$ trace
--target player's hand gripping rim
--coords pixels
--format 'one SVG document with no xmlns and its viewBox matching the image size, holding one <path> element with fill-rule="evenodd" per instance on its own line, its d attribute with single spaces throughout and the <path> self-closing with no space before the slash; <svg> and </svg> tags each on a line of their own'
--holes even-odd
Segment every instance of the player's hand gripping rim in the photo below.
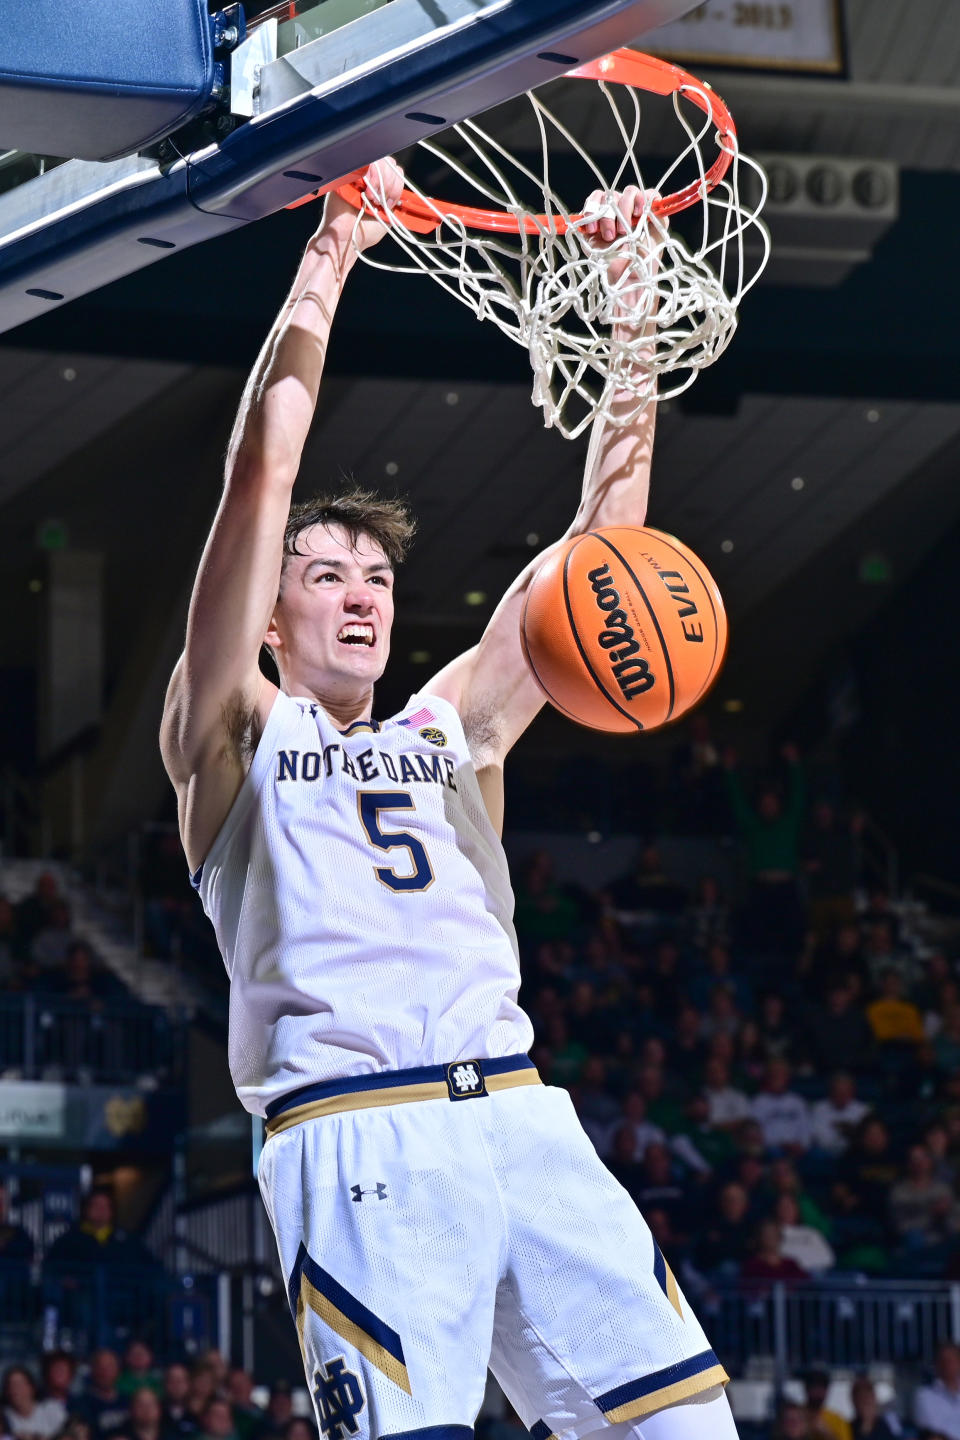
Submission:
<svg viewBox="0 0 960 1440">
<path fill-rule="evenodd" d="M 648 279 L 657 273 L 659 258 L 658 232 L 665 233 L 668 221 L 654 214 L 653 205 L 661 198 L 658 192 L 631 185 L 620 191 L 593 190 L 585 202 L 578 232 L 593 249 L 601 251 L 612 247 L 608 271 L 609 284 L 616 285 L 629 267 L 641 257 L 643 274 L 638 279 Z M 628 236 L 640 237 L 636 247 L 617 245 L 617 241 Z"/>
<path fill-rule="evenodd" d="M 359 187 L 364 201 L 360 210 L 332 190 L 327 194 L 321 229 L 348 235 L 358 252 L 366 251 L 379 242 L 389 229 L 391 213 L 401 200 L 404 186 L 404 172 L 392 157 L 388 156 L 368 166 Z"/>
</svg>

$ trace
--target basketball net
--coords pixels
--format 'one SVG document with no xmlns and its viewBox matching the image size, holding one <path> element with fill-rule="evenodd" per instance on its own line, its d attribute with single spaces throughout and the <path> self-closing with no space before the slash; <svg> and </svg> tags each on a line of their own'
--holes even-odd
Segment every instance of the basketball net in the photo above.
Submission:
<svg viewBox="0 0 960 1440">
<path fill-rule="evenodd" d="M 364 262 L 382 270 L 428 274 L 482 319 L 490 321 L 527 351 L 533 371 L 533 400 L 543 411 L 545 424 L 573 439 L 599 416 L 618 428 L 632 424 L 652 399 L 679 396 L 726 349 L 736 329 L 738 305 L 766 265 L 770 242 L 759 215 L 767 192 L 761 166 L 740 151 L 730 112 L 709 86 L 667 62 L 622 50 L 573 73 L 573 78 L 596 80 L 612 121 L 616 160 L 603 169 L 565 122 L 536 92 L 527 92 L 526 148 L 518 155 L 474 118 L 455 125 L 439 141 L 424 139 L 417 145 L 494 208 L 482 210 L 432 197 L 407 175 L 402 203 L 385 218 L 354 176 L 336 188 L 359 208 L 382 215 L 404 259 L 385 259 L 380 246 L 361 252 Z M 670 98 L 681 141 L 676 158 L 653 175 L 640 170 L 641 100 L 638 86 Z M 588 221 L 616 213 L 614 194 L 632 185 L 646 191 L 642 213 L 628 232 L 606 245 L 585 232 Z M 569 169 L 572 155 L 586 188 L 564 198 L 554 186 L 551 170 Z M 576 208 L 594 188 L 605 193 L 599 209 L 586 216 Z M 739 193 L 744 170 L 754 177 L 749 203 Z M 508 131 L 519 133 L 514 101 Z M 682 230 L 668 222 L 683 211 Z"/>
</svg>

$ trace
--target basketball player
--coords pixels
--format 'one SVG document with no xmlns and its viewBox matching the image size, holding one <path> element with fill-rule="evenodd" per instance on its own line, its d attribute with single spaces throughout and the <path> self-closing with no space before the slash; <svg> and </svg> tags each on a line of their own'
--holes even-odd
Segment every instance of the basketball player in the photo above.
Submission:
<svg viewBox="0 0 960 1440">
<path fill-rule="evenodd" d="M 504 758 L 544 703 L 522 657 L 518 617 L 538 556 L 505 594 L 477 646 L 448 665 L 394 717 L 373 719 L 373 689 L 388 659 L 396 571 L 413 528 L 400 504 L 356 492 L 291 508 L 291 495 L 314 410 L 337 302 L 360 249 L 377 244 L 387 225 L 332 195 L 246 387 L 227 453 L 225 487 L 192 594 L 185 649 L 170 682 L 162 728 L 162 754 L 177 792 L 182 843 L 231 977 L 229 1062 L 242 1104 L 267 1119 L 260 1173 L 323 1440 L 470 1440 L 489 1365 L 535 1438 L 596 1435 L 663 1440 L 728 1440 L 736 1434 L 722 1387 L 726 1377 L 639 1212 L 597 1158 L 565 1091 L 543 1086 L 527 1056 L 533 1033 L 517 1001 L 520 978 L 502 831 Z M 654 420 L 652 408 L 631 428 L 595 426 L 573 532 L 644 521 Z M 643 195 L 629 190 L 592 224 L 593 243 L 606 244 L 641 212 Z M 369 169 L 366 183 L 389 210 L 403 182 L 391 161 Z M 277 665 L 279 687 L 262 674 L 257 657 L 265 641 Z"/>
</svg>

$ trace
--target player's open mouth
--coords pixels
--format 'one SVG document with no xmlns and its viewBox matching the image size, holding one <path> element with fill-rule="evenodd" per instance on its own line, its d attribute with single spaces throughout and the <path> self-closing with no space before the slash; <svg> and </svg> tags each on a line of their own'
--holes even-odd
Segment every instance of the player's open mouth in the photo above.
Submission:
<svg viewBox="0 0 960 1440">
<path fill-rule="evenodd" d="M 375 641 L 374 631 L 372 625 L 360 623 L 351 623 L 341 628 L 337 637 L 338 641 L 344 644 L 372 647 Z"/>
</svg>

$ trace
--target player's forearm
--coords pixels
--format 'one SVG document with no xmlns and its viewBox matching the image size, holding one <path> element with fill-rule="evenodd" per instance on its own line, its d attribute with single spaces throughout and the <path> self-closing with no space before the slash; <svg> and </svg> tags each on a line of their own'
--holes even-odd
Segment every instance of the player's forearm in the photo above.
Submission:
<svg viewBox="0 0 960 1440">
<path fill-rule="evenodd" d="M 581 502 L 570 533 L 578 533 L 600 526 L 643 525 L 647 511 L 656 411 L 655 399 L 631 422 L 617 424 L 617 420 L 629 415 L 637 405 L 636 390 L 626 385 L 616 386 L 611 382 L 605 408 L 610 418 L 601 413 L 593 424 L 585 467 Z M 614 324 L 613 336 L 627 348 L 629 365 L 637 374 L 635 378 L 642 380 L 652 358 L 656 325 L 655 314 L 651 314 L 642 329 L 622 322 Z M 639 286 L 626 288 L 621 297 L 620 314 L 635 312 L 640 300 Z"/>
<path fill-rule="evenodd" d="M 646 516 L 657 405 L 652 400 L 639 418 L 629 425 L 617 426 L 601 416 L 594 422 L 585 467 L 581 501 L 570 534 L 580 533 L 596 527 L 623 525 L 643 525 Z M 635 397 L 620 391 L 610 402 L 609 409 L 614 417 L 635 405 Z"/>
<path fill-rule="evenodd" d="M 226 472 L 227 482 L 254 476 L 258 481 L 292 487 L 314 415 L 334 316 L 347 277 L 357 255 L 343 226 L 322 227 L 308 244 L 289 294 L 274 323 L 245 386 L 227 453 Z"/>
</svg>

